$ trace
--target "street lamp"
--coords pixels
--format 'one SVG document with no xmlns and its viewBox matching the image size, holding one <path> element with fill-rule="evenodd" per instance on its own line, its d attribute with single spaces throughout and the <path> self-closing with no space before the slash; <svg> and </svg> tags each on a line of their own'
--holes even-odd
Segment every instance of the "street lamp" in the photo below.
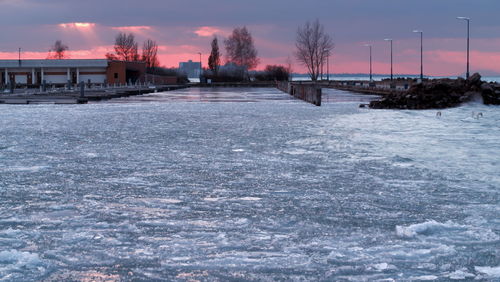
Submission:
<svg viewBox="0 0 500 282">
<path fill-rule="evenodd" d="M 393 79 L 393 39 L 384 39 L 385 41 L 389 41 L 390 43 L 390 53 L 391 69 L 391 82 Z"/>
<path fill-rule="evenodd" d="M 368 47 L 369 47 L 370 59 L 370 82 L 372 82 L 372 45 L 370 44 L 366 44 L 363 46 Z"/>
<path fill-rule="evenodd" d="M 420 78 L 422 82 L 423 80 L 423 31 L 421 30 L 415 30 L 412 32 L 416 33 L 420 33 L 421 49 L 421 69 Z"/>
<path fill-rule="evenodd" d="M 457 17 L 457 19 L 462 20 L 468 21 L 467 22 L 467 63 L 466 78 L 469 78 L 470 73 L 469 70 L 470 66 L 469 59 L 470 58 L 469 55 L 470 48 L 469 42 L 470 44 L 470 31 L 469 33 L 470 27 L 470 18 L 464 17 Z"/>
<path fill-rule="evenodd" d="M 326 54 L 327 58 L 327 81 L 331 80 L 330 79 L 329 70 L 329 62 L 330 50 L 326 49 L 325 49 L 322 51 Z"/>
<path fill-rule="evenodd" d="M 324 64 L 322 60 L 321 62 L 320 69 L 320 81 L 323 81 L 323 68 Z"/>
</svg>

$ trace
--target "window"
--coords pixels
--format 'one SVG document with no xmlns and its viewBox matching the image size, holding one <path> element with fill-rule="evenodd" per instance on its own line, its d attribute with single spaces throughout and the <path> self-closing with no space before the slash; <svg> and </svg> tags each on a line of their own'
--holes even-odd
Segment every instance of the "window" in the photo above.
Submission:
<svg viewBox="0 0 500 282">
<path fill-rule="evenodd" d="M 114 73 L 114 78 L 117 79 L 118 79 L 118 73 Z"/>
</svg>

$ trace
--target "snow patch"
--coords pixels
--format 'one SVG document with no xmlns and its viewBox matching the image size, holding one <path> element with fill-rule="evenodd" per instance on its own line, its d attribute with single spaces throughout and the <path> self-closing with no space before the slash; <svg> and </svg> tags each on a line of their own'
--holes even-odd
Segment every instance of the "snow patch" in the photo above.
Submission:
<svg viewBox="0 0 500 282">
<path fill-rule="evenodd" d="M 219 198 L 213 197 L 215 198 L 207 197 L 206 197 L 202 200 L 209 202 L 215 202 L 225 199 L 223 198 Z"/>
<path fill-rule="evenodd" d="M 238 200 L 247 201 L 259 201 L 263 198 L 255 197 L 241 197 L 243 198 L 239 198 Z"/>
<path fill-rule="evenodd" d="M 398 237 L 403 238 L 413 238 L 419 235 L 427 235 L 444 230 L 462 227 L 452 223 L 441 223 L 431 220 L 426 222 L 412 225 L 408 226 L 396 226 L 396 233 Z"/>
<path fill-rule="evenodd" d="M 468 273 L 466 268 L 462 268 L 464 269 L 457 270 L 449 275 L 449 278 L 453 280 L 463 280 L 468 278 L 472 278 L 476 276 L 475 275 L 470 273 Z"/>
<path fill-rule="evenodd" d="M 9 237 L 7 238 L 14 237 L 15 237 L 21 234 L 21 231 L 19 230 L 15 230 L 9 227 L 10 228 L 2 231 L 0 231 L 0 236 L 5 237 Z"/>
<path fill-rule="evenodd" d="M 82 156 L 84 157 L 91 158 L 95 158 L 99 156 L 97 153 L 92 153 L 88 152 L 90 153 L 83 153 Z"/>
<path fill-rule="evenodd" d="M 158 201 L 162 203 L 175 204 L 181 203 L 184 201 L 180 200 L 171 198 L 165 198 L 163 199 L 158 199 Z"/>
<path fill-rule="evenodd" d="M 22 269 L 33 269 L 38 267 L 42 265 L 42 262 L 37 254 L 26 252 L 22 252 L 15 250 L 8 251 L 0 251 L 0 274 L 4 273 L 8 273 L 12 271 L 18 271 Z"/>
<path fill-rule="evenodd" d="M 11 167 L 6 169 L 7 171 L 18 172 L 37 172 L 44 169 L 49 168 L 46 166 L 14 166 L 16 167 Z"/>
<path fill-rule="evenodd" d="M 492 267 L 485 267 L 475 266 L 475 270 L 483 274 L 484 274 L 490 278 L 500 278 L 500 266 Z"/>
<path fill-rule="evenodd" d="M 396 266 L 383 262 L 385 263 L 381 263 L 375 264 L 374 263 L 373 268 L 378 271 L 393 270 L 397 269 L 397 267 Z"/>
<path fill-rule="evenodd" d="M 437 276 L 433 275 L 426 275 L 422 276 L 414 277 L 410 278 L 411 281 L 430 281 L 437 280 L 438 278 Z"/>
</svg>

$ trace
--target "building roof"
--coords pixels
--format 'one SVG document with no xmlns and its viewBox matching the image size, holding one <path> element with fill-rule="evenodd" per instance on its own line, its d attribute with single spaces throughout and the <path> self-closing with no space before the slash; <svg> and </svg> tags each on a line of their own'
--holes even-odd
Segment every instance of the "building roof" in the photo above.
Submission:
<svg viewBox="0 0 500 282">
<path fill-rule="evenodd" d="M 17 68 L 21 67 L 28 68 L 57 67 L 63 68 L 86 67 L 108 67 L 108 59 L 73 59 L 53 60 L 43 59 L 41 60 L 21 60 L 21 64 L 19 64 L 19 60 L 0 60 L 0 68 Z"/>
</svg>

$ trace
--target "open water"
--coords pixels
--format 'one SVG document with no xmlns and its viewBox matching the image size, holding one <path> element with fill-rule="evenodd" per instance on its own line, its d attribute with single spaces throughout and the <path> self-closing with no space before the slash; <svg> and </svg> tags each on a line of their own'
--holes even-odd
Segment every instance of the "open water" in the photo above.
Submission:
<svg viewBox="0 0 500 282">
<path fill-rule="evenodd" d="M 445 110 L 439 118 L 435 110 L 417 111 L 371 110 L 359 108 L 358 104 L 373 98 L 329 89 L 323 107 L 312 106 L 273 89 L 186 89 L 86 105 L 0 105 L 0 281 L 38 280 L 81 280 L 85 281 L 154 280 L 248 281 L 302 280 L 345 281 L 500 280 L 500 108 L 473 103 Z"/>
</svg>

